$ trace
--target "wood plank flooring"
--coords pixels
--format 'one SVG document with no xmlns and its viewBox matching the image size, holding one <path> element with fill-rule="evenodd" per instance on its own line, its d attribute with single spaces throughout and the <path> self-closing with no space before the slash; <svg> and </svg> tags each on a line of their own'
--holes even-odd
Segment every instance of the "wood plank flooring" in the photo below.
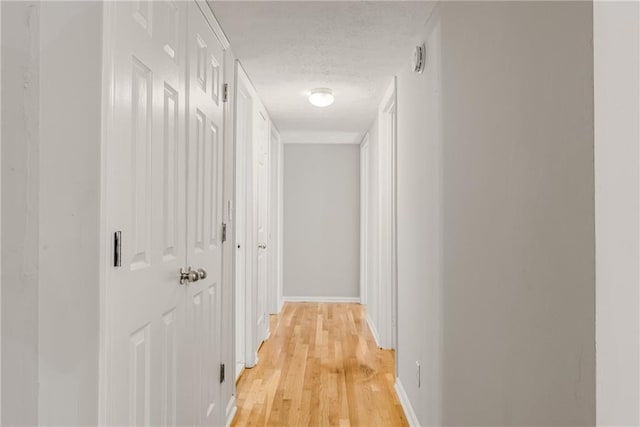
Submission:
<svg viewBox="0 0 640 427">
<path fill-rule="evenodd" d="M 233 426 L 264 425 L 279 426 L 408 426 L 407 422 L 394 389 L 394 351 L 378 349 L 367 326 L 364 308 L 357 304 L 286 303 L 281 314 L 271 318 L 271 338 L 263 344 L 259 352 L 259 364 L 251 369 L 245 369 L 237 384 L 237 399 L 238 411 L 234 420 Z"/>
</svg>

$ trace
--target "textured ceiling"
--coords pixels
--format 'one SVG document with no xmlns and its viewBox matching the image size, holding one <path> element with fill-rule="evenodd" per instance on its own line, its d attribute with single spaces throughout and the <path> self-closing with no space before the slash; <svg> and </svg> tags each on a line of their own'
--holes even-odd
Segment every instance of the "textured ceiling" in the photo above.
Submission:
<svg viewBox="0 0 640 427">
<path fill-rule="evenodd" d="M 393 1 L 389 2 L 365 1 L 214 1 L 209 3 L 230 41 L 232 49 L 244 67 L 282 136 L 284 143 L 359 143 L 374 118 L 380 101 L 393 76 L 403 64 L 410 65 L 416 35 L 426 21 L 434 4 L 430 2 Z M 324 109 L 312 106 L 306 99 L 310 90 L 319 87 L 332 88 L 336 103 Z"/>
</svg>

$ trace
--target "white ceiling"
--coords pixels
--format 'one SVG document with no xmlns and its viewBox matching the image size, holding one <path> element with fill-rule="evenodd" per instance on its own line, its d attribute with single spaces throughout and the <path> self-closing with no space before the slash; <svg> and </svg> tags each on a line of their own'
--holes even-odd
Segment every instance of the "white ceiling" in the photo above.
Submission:
<svg viewBox="0 0 640 427">
<path fill-rule="evenodd" d="M 286 143 L 359 143 L 375 117 L 378 105 L 393 76 L 403 65 L 410 66 L 416 34 L 425 23 L 434 3 L 422 1 L 216 1 L 209 3 L 231 43 L 231 47 L 245 69 Z M 328 108 L 313 107 L 307 100 L 309 90 L 320 87 L 332 88 L 336 102 Z"/>
</svg>

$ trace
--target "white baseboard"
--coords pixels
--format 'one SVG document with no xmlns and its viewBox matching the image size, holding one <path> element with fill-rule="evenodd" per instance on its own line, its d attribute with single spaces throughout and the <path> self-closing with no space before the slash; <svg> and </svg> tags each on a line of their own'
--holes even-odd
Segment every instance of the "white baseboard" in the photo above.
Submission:
<svg viewBox="0 0 640 427">
<path fill-rule="evenodd" d="M 360 303 L 360 297 L 329 297 L 297 296 L 284 296 L 282 299 L 283 302 L 302 302 L 325 303 Z"/>
<path fill-rule="evenodd" d="M 256 351 L 254 355 L 254 359 L 252 361 L 250 360 L 246 360 L 245 363 L 245 369 L 250 369 L 254 367 L 258 364 L 259 359 L 257 351 Z"/>
<path fill-rule="evenodd" d="M 370 316 L 367 314 L 366 318 L 367 324 L 375 341 L 376 345 L 380 348 L 381 348 L 379 336 L 377 329 Z"/>
<path fill-rule="evenodd" d="M 420 427 L 419 421 L 411 404 L 404 388 L 399 378 L 396 378 L 395 389 L 404 412 L 410 427 Z"/>
<path fill-rule="evenodd" d="M 236 414 L 237 410 L 236 400 L 234 395 L 232 395 L 230 400 L 229 401 L 225 411 L 226 417 L 226 427 L 230 427 Z"/>
<path fill-rule="evenodd" d="M 283 297 L 281 297 L 279 298 L 278 307 L 278 313 L 276 314 L 280 314 L 281 313 L 285 302 Z"/>
<path fill-rule="evenodd" d="M 235 373 L 234 371 L 235 377 L 235 381 L 237 382 L 245 367 L 245 364 L 243 363 L 236 363 L 235 368 Z"/>
</svg>

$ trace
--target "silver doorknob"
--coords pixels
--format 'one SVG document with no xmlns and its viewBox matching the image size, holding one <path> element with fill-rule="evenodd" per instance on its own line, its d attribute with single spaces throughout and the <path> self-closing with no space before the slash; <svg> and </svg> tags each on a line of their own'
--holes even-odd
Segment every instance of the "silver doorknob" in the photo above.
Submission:
<svg viewBox="0 0 640 427">
<path fill-rule="evenodd" d="M 189 281 L 193 283 L 193 282 L 197 282 L 200 278 L 200 277 L 197 271 L 193 270 L 189 272 Z"/>
<path fill-rule="evenodd" d="M 259 243 L 258 246 L 259 249 L 266 249 L 267 247 L 268 246 L 264 243 Z"/>
<path fill-rule="evenodd" d="M 189 266 L 186 270 L 182 267 L 179 274 L 179 281 L 181 285 L 185 285 L 186 284 L 198 281 L 200 278 L 198 271 L 192 270 L 193 269 Z"/>
<path fill-rule="evenodd" d="M 199 280 L 205 279 L 207 277 L 207 273 L 205 269 L 203 268 L 199 268 L 197 271 L 198 276 Z"/>
</svg>

